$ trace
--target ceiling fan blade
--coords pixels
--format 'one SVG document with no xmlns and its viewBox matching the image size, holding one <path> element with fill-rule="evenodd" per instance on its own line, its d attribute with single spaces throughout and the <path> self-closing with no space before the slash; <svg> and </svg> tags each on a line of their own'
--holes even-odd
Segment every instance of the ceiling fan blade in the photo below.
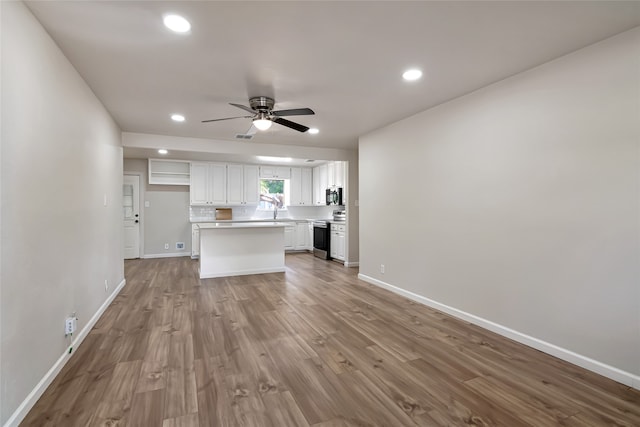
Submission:
<svg viewBox="0 0 640 427">
<path fill-rule="evenodd" d="M 240 104 L 230 103 L 230 105 L 231 105 L 244 110 L 250 113 L 254 114 L 257 112 L 251 109 L 251 108 Z"/>
<path fill-rule="evenodd" d="M 300 108 L 298 109 L 293 109 L 283 110 L 273 111 L 272 114 L 276 116 L 287 116 L 308 115 L 315 115 L 314 111 L 308 108 Z"/>
<path fill-rule="evenodd" d="M 301 132 L 305 132 L 310 129 L 309 128 L 305 126 L 279 117 L 274 117 L 272 121 L 279 124 Z"/>
<path fill-rule="evenodd" d="M 240 118 L 253 118 L 253 116 L 236 116 L 238 117 L 233 117 L 217 119 L 203 120 L 202 123 L 211 122 L 228 120 Z"/>
</svg>

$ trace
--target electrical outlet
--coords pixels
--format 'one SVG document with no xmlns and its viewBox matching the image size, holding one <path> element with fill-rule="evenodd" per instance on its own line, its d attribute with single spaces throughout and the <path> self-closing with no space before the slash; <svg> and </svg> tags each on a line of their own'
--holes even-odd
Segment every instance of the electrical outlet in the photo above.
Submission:
<svg viewBox="0 0 640 427">
<path fill-rule="evenodd" d="M 105 292 L 109 291 L 108 290 L 108 280 L 106 279 L 104 280 Z"/>
<path fill-rule="evenodd" d="M 386 265 L 382 264 L 380 266 L 380 273 L 384 274 L 385 272 L 385 266 Z"/>
<path fill-rule="evenodd" d="M 170 249 L 169 248 L 169 243 L 165 243 L 164 248 L 166 250 Z"/>
<path fill-rule="evenodd" d="M 73 317 L 68 317 L 65 321 L 65 335 L 68 335 L 74 333 L 76 329 L 77 325 L 77 319 L 74 315 Z"/>
</svg>

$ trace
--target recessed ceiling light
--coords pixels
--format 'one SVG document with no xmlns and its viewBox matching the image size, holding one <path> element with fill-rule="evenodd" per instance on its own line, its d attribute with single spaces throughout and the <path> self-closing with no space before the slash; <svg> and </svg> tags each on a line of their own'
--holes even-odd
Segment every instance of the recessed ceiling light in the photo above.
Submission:
<svg viewBox="0 0 640 427">
<path fill-rule="evenodd" d="M 412 81 L 420 79 L 422 76 L 422 71 L 421 71 L 417 69 L 412 69 L 405 71 L 402 76 L 405 80 Z"/>
<path fill-rule="evenodd" d="M 261 161 L 276 162 L 291 162 L 293 158 L 287 157 L 281 157 L 263 156 L 257 156 L 257 159 Z"/>
<path fill-rule="evenodd" d="M 159 148 L 158 153 L 164 155 L 168 154 L 168 150 L 164 149 L 160 149 Z"/>
<path fill-rule="evenodd" d="M 313 134 L 317 134 L 319 133 L 319 129 L 315 128 L 310 128 L 308 131 L 308 133 Z"/>
<path fill-rule="evenodd" d="M 172 120 L 178 122 L 183 122 L 185 121 L 185 117 L 183 115 L 177 114 L 173 114 L 171 117 Z"/>
<path fill-rule="evenodd" d="M 191 24 L 184 17 L 177 15 L 165 15 L 163 19 L 164 25 L 171 30 L 178 33 L 185 33 L 189 32 L 191 28 Z"/>
</svg>

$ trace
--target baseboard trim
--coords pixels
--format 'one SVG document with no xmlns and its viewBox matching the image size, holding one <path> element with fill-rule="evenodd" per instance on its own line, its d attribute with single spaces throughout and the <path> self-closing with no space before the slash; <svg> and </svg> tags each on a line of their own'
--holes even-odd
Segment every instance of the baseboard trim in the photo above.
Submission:
<svg viewBox="0 0 640 427">
<path fill-rule="evenodd" d="M 21 423 L 28 413 L 69 360 L 73 353 L 69 354 L 69 346 L 65 351 L 28 395 L 16 410 L 6 422 L 3 427 L 16 427 Z M 124 278 L 89 321 L 72 342 L 70 347 L 76 351 L 86 337 L 104 312 L 126 284 L 126 280 Z"/>
<path fill-rule="evenodd" d="M 141 257 L 143 259 L 164 258 L 171 258 L 176 257 L 191 256 L 191 252 L 180 252 L 178 253 L 172 253 L 150 254 L 146 254 Z"/>
<path fill-rule="evenodd" d="M 287 270 L 284 268 L 277 267 L 275 268 L 266 268 L 243 270 L 231 271 L 215 273 L 207 273 L 203 275 L 200 275 L 200 279 L 213 278 L 232 276 L 237 276 L 258 274 L 273 273 L 285 272 Z"/>
<path fill-rule="evenodd" d="M 343 264 L 347 267 L 359 267 L 359 262 L 346 262 Z"/>
<path fill-rule="evenodd" d="M 477 316 L 438 302 L 363 274 L 358 274 L 358 278 L 368 283 L 388 290 L 422 304 L 443 312 L 511 339 L 596 373 L 633 388 L 640 390 L 640 376 L 622 370 L 566 349 Z"/>
</svg>

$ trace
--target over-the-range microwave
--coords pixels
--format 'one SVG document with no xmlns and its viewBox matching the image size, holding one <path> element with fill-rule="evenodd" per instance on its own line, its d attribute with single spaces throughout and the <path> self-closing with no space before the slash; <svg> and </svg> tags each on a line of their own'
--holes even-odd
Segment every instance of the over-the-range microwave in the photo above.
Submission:
<svg viewBox="0 0 640 427">
<path fill-rule="evenodd" d="M 333 188 L 328 188 L 326 191 L 326 205 L 338 205 L 343 206 L 343 187 L 335 187 Z"/>
</svg>

